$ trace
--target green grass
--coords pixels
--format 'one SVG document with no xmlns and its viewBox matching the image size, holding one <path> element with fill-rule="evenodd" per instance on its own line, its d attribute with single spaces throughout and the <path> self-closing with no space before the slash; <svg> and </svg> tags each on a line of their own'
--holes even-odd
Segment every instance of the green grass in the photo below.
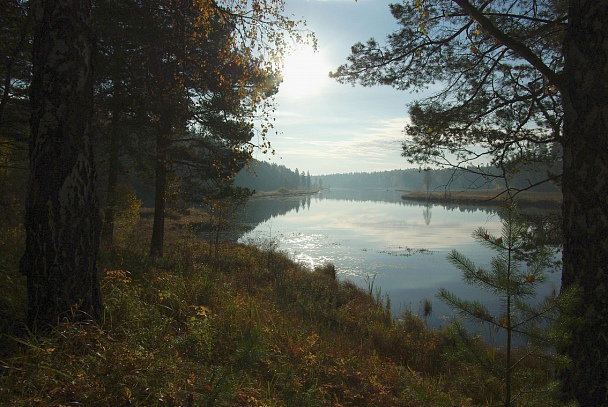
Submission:
<svg viewBox="0 0 608 407">
<path fill-rule="evenodd" d="M 66 322 L 39 338 L 19 330 L 25 314 L 25 289 L 16 268 L 24 234 L 4 235 L 0 249 L 3 262 L 0 276 L 4 294 L 1 301 L 0 405 L 15 406 L 383 406 L 461 406 L 484 405 L 492 398 L 473 362 L 455 353 L 457 338 L 452 334 L 427 328 L 423 320 L 409 312 L 396 321 L 383 303 L 366 291 L 345 280 L 337 279 L 331 265 L 308 271 L 262 241 L 258 247 L 233 244 L 221 246 L 219 263 L 212 267 L 208 245 L 188 233 L 187 218 L 168 226 L 166 256 L 159 260 L 147 256 L 151 219 L 142 219 L 134 229 L 122 232 L 117 247 L 101 250 L 100 273 L 105 310 L 103 321 L 77 324 Z M 538 372 L 549 376 L 551 367 L 538 365 Z"/>
</svg>

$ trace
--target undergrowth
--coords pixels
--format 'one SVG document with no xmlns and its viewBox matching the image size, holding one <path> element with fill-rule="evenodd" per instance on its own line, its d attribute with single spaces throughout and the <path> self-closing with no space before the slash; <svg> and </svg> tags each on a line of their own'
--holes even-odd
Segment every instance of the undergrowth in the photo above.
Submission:
<svg viewBox="0 0 608 407">
<path fill-rule="evenodd" d="M 1 306 L 0 405 L 15 406 L 377 406 L 473 406 L 483 399 L 483 386 L 470 380 L 479 380 L 474 363 L 446 356 L 454 346 L 454 335 L 427 328 L 422 318 L 408 313 L 395 320 L 382 302 L 351 282 L 337 278 L 332 264 L 310 270 L 298 265 L 268 244 L 265 249 L 251 245 L 227 244 L 219 246 L 219 258 L 210 258 L 208 245 L 191 234 L 185 223 L 169 226 L 164 259 L 152 259 L 146 253 L 151 220 L 143 218 L 135 228 L 124 233 L 113 248 L 103 248 L 99 260 L 105 310 L 101 322 L 63 323 L 47 334 L 36 337 L 22 327 L 26 304 L 23 278 L 18 275 L 18 257 L 23 233 L 2 234 L 0 276 L 3 289 Z M 540 365 L 536 368 L 549 374 L 549 367 Z"/>
</svg>

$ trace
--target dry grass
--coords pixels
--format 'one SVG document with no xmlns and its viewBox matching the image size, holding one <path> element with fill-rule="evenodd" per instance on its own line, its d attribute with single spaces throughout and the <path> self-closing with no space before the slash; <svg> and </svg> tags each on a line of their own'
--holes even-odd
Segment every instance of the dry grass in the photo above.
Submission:
<svg viewBox="0 0 608 407">
<path fill-rule="evenodd" d="M 275 199 L 277 198 L 282 199 L 290 197 L 296 197 L 301 196 L 312 195 L 316 194 L 320 191 L 319 189 L 303 190 L 294 190 L 285 188 L 281 188 L 275 191 L 259 191 L 255 193 L 252 197 L 252 199 Z"/>
<path fill-rule="evenodd" d="M 464 190 L 462 191 L 432 191 L 428 192 L 422 191 L 410 191 L 401 196 L 405 200 L 410 200 L 420 202 L 429 202 L 442 204 L 469 205 L 481 206 L 485 205 L 492 206 L 503 206 L 509 197 L 506 191 L 490 190 Z M 514 199 L 519 207 L 534 206 L 558 207 L 561 205 L 562 197 L 561 193 L 551 192 L 522 191 L 514 195 Z"/>
</svg>

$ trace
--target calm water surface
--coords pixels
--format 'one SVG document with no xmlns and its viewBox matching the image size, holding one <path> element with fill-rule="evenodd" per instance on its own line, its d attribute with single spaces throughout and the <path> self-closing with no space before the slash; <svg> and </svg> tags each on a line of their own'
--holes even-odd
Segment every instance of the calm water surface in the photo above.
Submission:
<svg viewBox="0 0 608 407">
<path fill-rule="evenodd" d="M 287 253 L 294 259 L 311 267 L 329 262 L 336 265 L 339 279 L 348 279 L 368 290 L 373 281 L 373 292 L 381 291 L 381 295 L 390 297 L 393 314 L 397 316 L 407 309 L 421 314 L 421 304 L 424 299 L 432 300 L 433 312 L 427 323 L 432 326 L 444 325 L 453 312 L 434 297 L 442 286 L 463 298 L 480 300 L 495 310 L 500 306 L 497 299 L 462 282 L 460 272 L 446 260 L 446 255 L 454 248 L 481 266 L 488 265 L 495 253 L 474 242 L 471 233 L 480 226 L 499 236 L 501 229 L 500 218 L 495 211 L 488 209 L 435 206 L 403 201 L 399 191 L 374 190 L 368 191 L 328 190 L 312 196 L 282 200 L 263 200 L 250 202 L 246 210 L 247 220 L 256 227 L 240 239 L 245 242 L 276 242 L 279 249 Z M 547 294 L 554 284 L 559 284 L 559 276 L 553 275 L 542 291 Z"/>
</svg>

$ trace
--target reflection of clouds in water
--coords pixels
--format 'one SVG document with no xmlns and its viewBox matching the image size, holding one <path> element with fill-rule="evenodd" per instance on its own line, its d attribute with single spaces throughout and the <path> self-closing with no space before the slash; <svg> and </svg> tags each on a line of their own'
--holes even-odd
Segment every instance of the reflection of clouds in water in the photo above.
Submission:
<svg viewBox="0 0 608 407">
<path fill-rule="evenodd" d="M 395 257 L 408 257 L 419 254 L 432 254 L 432 252 L 426 249 L 415 248 L 393 245 L 386 250 L 369 250 L 365 247 L 357 250 L 346 244 L 348 240 L 336 241 L 323 234 L 307 234 L 299 232 L 280 234 L 278 245 L 280 250 L 284 250 L 298 263 L 312 269 L 317 266 L 333 262 L 337 269 L 338 276 L 360 282 L 371 276 L 379 279 L 384 278 L 389 274 L 395 274 L 399 275 L 409 266 L 403 262 L 389 263 L 384 260 L 374 261 L 378 257 L 390 256 Z"/>
<path fill-rule="evenodd" d="M 416 210 L 415 217 L 412 208 L 391 204 L 382 204 L 363 202 L 358 202 L 348 205 L 342 204 L 341 208 L 328 204 L 323 213 L 331 214 L 325 218 L 315 220 L 334 232 L 356 236 L 357 242 L 366 242 L 370 245 L 379 246 L 385 246 L 398 244 L 418 249 L 443 250 L 447 248 L 454 248 L 463 243 L 471 243 L 471 232 L 481 225 L 493 232 L 501 229 L 499 219 L 483 219 L 479 216 L 473 216 L 477 219 L 473 225 L 469 214 L 451 213 L 444 210 L 440 213 L 436 210 L 432 222 L 422 216 Z M 348 206 L 360 208 L 357 212 L 350 211 Z M 381 210 L 372 206 L 381 206 Z"/>
<path fill-rule="evenodd" d="M 328 263 L 333 263 L 333 259 L 326 256 L 314 257 L 304 253 L 298 253 L 293 256 L 294 261 L 299 264 L 303 265 L 311 269 L 314 269 L 314 267 Z"/>
<path fill-rule="evenodd" d="M 365 262 L 365 260 L 361 259 L 352 258 L 353 266 L 349 267 L 345 265 L 345 269 L 338 269 L 339 275 L 342 275 L 346 277 L 361 279 L 364 279 L 382 274 L 379 270 L 381 270 L 384 265 L 376 263 L 377 264 L 370 264 Z M 353 265 L 358 261 L 355 260 L 360 260 L 358 266 Z"/>
<path fill-rule="evenodd" d="M 288 235 L 282 235 L 284 239 L 281 239 L 281 242 L 289 247 L 310 251 L 314 250 L 326 244 L 327 236 L 322 235 L 318 234 L 309 235 L 305 235 L 302 233 L 293 233 Z"/>
<path fill-rule="evenodd" d="M 298 263 L 306 266 L 312 269 L 317 266 L 323 265 L 327 263 L 332 263 L 336 264 L 338 260 L 344 260 L 335 249 L 340 250 L 339 246 L 341 246 L 340 242 L 331 241 L 327 235 L 315 233 L 311 234 L 307 234 L 300 232 L 293 232 L 291 233 L 281 234 L 278 243 L 279 249 L 284 250 Z"/>
<path fill-rule="evenodd" d="M 378 250 L 377 253 L 381 254 L 385 254 L 390 256 L 403 257 L 408 257 L 412 256 L 416 254 L 420 254 L 433 255 L 434 251 L 424 248 L 417 248 L 398 246 L 390 246 L 385 250 Z"/>
<path fill-rule="evenodd" d="M 487 228 L 491 233 L 500 234 L 501 226 L 499 217 L 487 211 L 470 211 L 452 210 L 439 206 L 434 206 L 425 213 L 425 206 L 397 204 L 393 202 L 323 199 L 315 199 L 306 211 L 286 211 L 272 220 L 258 225 L 255 230 L 247 234 L 241 241 L 252 241 L 262 247 L 270 247 L 288 254 L 292 259 L 310 268 L 327 263 L 334 263 L 340 280 L 350 280 L 365 290 L 368 286 L 370 279 L 374 278 L 374 286 L 390 296 L 392 312 L 396 316 L 409 307 L 416 313 L 422 300 L 426 298 L 433 299 L 439 287 L 446 287 L 462 297 L 485 302 L 491 299 L 463 283 L 460 272 L 446 260 L 446 255 L 452 249 L 456 249 L 481 266 L 487 266 L 495 253 L 473 241 L 472 232 L 480 226 Z M 446 324 L 442 316 L 451 314 L 450 309 L 438 301 L 433 301 L 434 311 L 428 322 L 431 326 Z M 258 244 L 265 241 L 273 244 Z"/>
<path fill-rule="evenodd" d="M 355 281 L 359 283 L 369 276 L 374 275 L 380 280 L 394 277 L 403 279 L 405 274 L 414 272 L 419 275 L 418 265 L 425 261 L 428 265 L 429 255 L 435 252 L 428 249 L 423 245 L 425 241 L 424 236 L 419 235 L 415 245 L 398 245 L 395 241 L 409 240 L 403 238 L 403 226 L 407 224 L 403 222 L 365 222 L 372 232 L 379 235 L 382 239 L 376 239 L 369 233 L 364 234 L 363 239 L 350 224 L 350 229 L 342 228 L 338 231 L 330 230 L 331 236 L 325 233 L 288 232 L 275 225 L 275 232 L 272 239 L 278 250 L 284 251 L 297 262 L 310 268 L 328 263 L 333 263 L 337 269 L 338 276 Z M 253 232 L 248 234 L 260 237 L 268 236 L 269 225 L 259 225 L 257 235 Z M 396 238 L 386 231 L 385 225 L 392 225 L 391 230 L 401 238 Z M 426 260 L 419 260 L 412 263 L 404 258 L 421 256 Z M 416 285 L 420 285 L 420 275 L 415 278 L 406 278 L 411 283 L 413 279 Z M 437 236 L 428 235 L 435 240 Z M 322 229 L 327 228 L 326 222 Z"/>
</svg>

